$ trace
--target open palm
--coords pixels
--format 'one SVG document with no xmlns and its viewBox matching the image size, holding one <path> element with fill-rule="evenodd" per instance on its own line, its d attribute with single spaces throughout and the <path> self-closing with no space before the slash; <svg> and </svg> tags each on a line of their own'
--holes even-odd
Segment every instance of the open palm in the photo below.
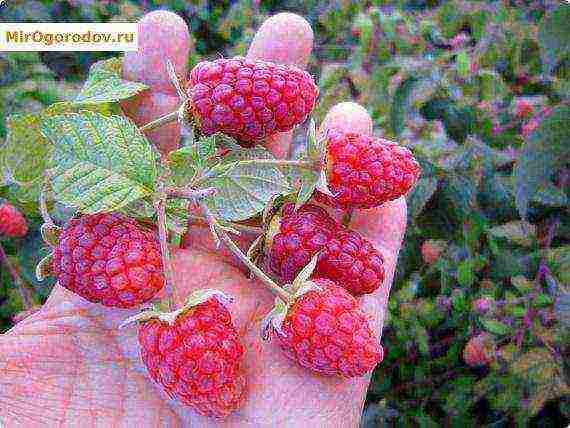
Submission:
<svg viewBox="0 0 570 428">
<path fill-rule="evenodd" d="M 136 311 L 112 309 L 90 303 L 57 285 L 42 309 L 0 337 L 0 419 L 7 427 L 64 426 L 82 427 L 165 426 L 308 426 L 357 426 L 369 378 L 345 379 L 315 375 L 286 359 L 276 344 L 262 342 L 259 333 L 260 321 L 273 304 L 273 297 L 258 284 L 248 279 L 244 270 L 228 252 L 213 248 L 208 230 L 200 225 L 192 225 L 185 242 L 187 249 L 175 250 L 172 259 L 176 297 L 179 304 L 194 288 L 218 288 L 235 298 L 230 310 L 243 339 L 246 355 L 244 366 L 248 382 L 248 395 L 244 406 L 224 421 L 205 418 L 169 399 L 149 378 L 140 360 L 135 327 L 117 330 L 119 323 Z M 140 125 L 176 108 L 179 102 L 163 65 L 164 58 L 169 57 L 178 71 L 185 72 L 191 42 L 186 25 L 181 19 L 167 12 L 155 12 L 146 16 L 140 24 L 139 53 L 126 54 L 124 68 L 126 78 L 141 80 L 152 88 L 145 94 L 123 105 L 124 110 Z M 367 237 L 383 253 L 387 273 L 384 286 L 374 294 L 361 299 L 363 308 L 370 315 L 380 338 L 388 294 L 406 222 L 405 200 L 400 199 L 377 209 L 357 212 L 353 217 L 351 227 Z M 304 66 L 311 52 L 312 30 L 304 19 L 292 14 L 279 14 L 267 20 L 259 30 L 248 52 L 248 57 Z M 341 103 L 329 112 L 322 126 L 367 133 L 372 131 L 371 119 L 361 106 L 351 103 Z M 149 136 L 164 152 L 176 146 L 177 125 L 173 124 L 151 132 Z M 288 154 L 291 134 L 283 134 L 266 143 L 277 157 Z"/>
</svg>

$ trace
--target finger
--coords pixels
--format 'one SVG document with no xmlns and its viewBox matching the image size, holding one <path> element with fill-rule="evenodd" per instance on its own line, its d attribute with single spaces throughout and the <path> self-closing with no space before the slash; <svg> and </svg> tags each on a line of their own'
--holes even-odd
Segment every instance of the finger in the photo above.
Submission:
<svg viewBox="0 0 570 428">
<path fill-rule="evenodd" d="M 145 15 L 139 23 L 139 50 L 135 52 L 126 52 L 123 63 L 123 75 L 125 79 L 142 82 L 148 85 L 150 89 L 136 97 L 120 103 L 125 112 L 136 124 L 140 126 L 178 108 L 180 101 L 166 69 L 166 59 L 170 60 L 179 76 L 186 76 L 189 52 L 193 45 L 188 28 L 184 20 L 174 13 L 163 11 L 156 11 Z M 173 123 L 152 131 L 146 134 L 159 148 L 163 154 L 178 147 L 180 131 L 178 123 Z"/>
<path fill-rule="evenodd" d="M 378 208 L 366 210 L 355 210 L 350 227 L 371 241 L 381 253 L 384 259 L 385 276 L 383 285 L 372 296 L 365 296 L 362 300 L 363 309 L 375 318 L 378 335 L 380 336 L 382 328 L 389 291 L 392 283 L 398 254 L 406 226 L 406 206 L 405 199 L 401 198 L 395 201 L 389 202 Z M 325 118 L 320 129 L 321 133 L 327 129 L 334 128 L 347 132 L 356 132 L 370 135 L 372 131 L 372 120 L 364 108 L 352 102 L 346 102 L 334 106 Z"/>
<path fill-rule="evenodd" d="M 269 61 L 282 64 L 293 65 L 303 68 L 307 66 L 313 43 L 313 33 L 309 23 L 303 18 L 293 13 L 281 13 L 271 17 L 264 22 L 257 32 L 247 54 L 247 59 Z M 278 158 L 285 158 L 288 154 L 292 136 L 292 131 L 284 133 L 280 133 L 268 139 L 265 146 Z"/>
<path fill-rule="evenodd" d="M 174 92 L 175 90 L 170 81 L 166 66 L 166 59 L 169 59 L 180 76 L 186 76 L 187 72 L 188 57 L 191 45 L 191 38 L 187 25 L 181 17 L 168 11 L 157 11 L 146 14 L 139 22 L 138 31 L 139 29 L 138 52 L 126 52 L 124 59 L 123 74 L 125 79 L 139 81 L 149 86 L 155 91 L 164 92 Z"/>
</svg>

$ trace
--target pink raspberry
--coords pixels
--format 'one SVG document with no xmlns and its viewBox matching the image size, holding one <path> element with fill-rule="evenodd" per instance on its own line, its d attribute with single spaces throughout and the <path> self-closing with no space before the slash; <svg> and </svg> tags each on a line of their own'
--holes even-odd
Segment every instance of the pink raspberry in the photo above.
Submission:
<svg viewBox="0 0 570 428">
<path fill-rule="evenodd" d="M 347 293 L 345 289 L 326 279 L 315 279 L 313 282 L 322 289 L 310 291 L 295 300 L 289 309 L 281 328 L 277 335 L 280 345 L 288 357 L 304 367 L 319 373 L 347 377 L 358 377 L 370 372 L 383 358 L 383 350 L 369 324 L 366 316 L 361 310 L 356 299 Z"/>
<path fill-rule="evenodd" d="M 180 314 L 172 324 L 155 319 L 144 322 L 139 329 L 139 340 L 141 356 L 151 378 L 160 385 L 172 397 L 193 408 L 202 415 L 221 418 L 225 417 L 241 406 L 245 397 L 246 387 L 245 377 L 241 369 L 244 352 L 238 333 L 232 322 L 230 313 L 215 297 L 210 299 Z"/>
<path fill-rule="evenodd" d="M 530 116 L 533 112 L 533 108 L 532 104 L 525 100 L 519 100 L 516 104 L 516 116 L 521 119 Z"/>
<path fill-rule="evenodd" d="M 24 217 L 17 208 L 16 208 L 7 202 L 0 204 L 0 237 L 4 236 L 7 237 L 22 237 L 26 235 L 28 231 L 28 227 Z"/>
<path fill-rule="evenodd" d="M 315 254 L 320 253 L 314 276 L 330 279 L 341 285 L 354 295 L 371 293 L 380 287 L 384 278 L 383 258 L 373 245 L 356 232 L 346 228 L 329 216 L 325 210 L 315 205 L 307 204 L 294 211 L 294 204 L 288 203 L 283 206 L 281 214 L 273 218 L 267 235 L 266 246 L 269 267 L 286 283 L 290 283 Z"/>
<path fill-rule="evenodd" d="M 53 255 L 53 268 L 59 284 L 89 301 L 107 306 L 123 308 L 132 308 L 150 300 L 162 289 L 165 283 L 159 244 L 155 234 L 142 228 L 135 220 L 116 213 L 104 214 L 85 215 L 78 219 L 72 219 L 65 226 Z"/>
<path fill-rule="evenodd" d="M 346 208 L 372 208 L 405 195 L 417 181 L 420 174 L 420 167 L 408 149 L 404 147 L 392 144 L 385 140 L 356 133 L 347 133 L 332 129 L 326 133 L 326 169 L 329 189 L 334 197 L 316 191 L 316 199 L 333 207 Z"/>
<path fill-rule="evenodd" d="M 486 333 L 482 333 L 476 336 L 475 336 L 470 339 L 464 349 L 463 354 L 464 361 L 470 366 L 474 367 L 488 365 L 495 359 L 495 345 L 491 336 Z"/>
<path fill-rule="evenodd" d="M 251 145 L 279 132 L 285 132 L 304 122 L 312 112 L 319 92 L 310 74 L 296 67 L 280 65 L 264 61 L 251 61 L 241 57 L 236 57 L 229 59 L 220 59 L 213 61 L 204 61 L 197 64 L 191 72 L 188 92 L 191 100 L 190 114 L 194 117 L 203 133 L 207 135 L 222 132 L 247 145 Z"/>
</svg>

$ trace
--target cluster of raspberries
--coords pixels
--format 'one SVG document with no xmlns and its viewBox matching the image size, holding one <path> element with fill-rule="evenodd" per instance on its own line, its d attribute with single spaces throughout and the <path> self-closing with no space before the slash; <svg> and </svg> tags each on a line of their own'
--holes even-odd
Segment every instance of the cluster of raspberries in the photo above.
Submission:
<svg viewBox="0 0 570 428">
<path fill-rule="evenodd" d="M 356 297 L 373 292 L 383 285 L 385 274 L 382 256 L 371 243 L 330 216 L 322 207 L 308 203 L 297 209 L 289 202 L 269 222 L 265 237 L 265 263 L 282 284 L 297 283 L 297 275 L 318 254 L 318 259 L 312 276 L 292 291 L 290 300 L 275 308 L 285 310 L 278 322 L 271 320 L 265 332 L 274 332 L 285 355 L 303 367 L 321 374 L 351 377 L 367 374 L 383 359 L 383 351 L 368 318 L 360 308 Z M 246 379 L 242 368 L 245 350 L 223 299 L 212 294 L 171 313 L 145 312 L 137 320 L 140 324 L 138 336 L 142 360 L 149 374 L 169 395 L 206 416 L 225 417 L 242 405 L 246 391 Z M 204 135 L 222 132 L 234 138 L 244 146 L 250 146 L 280 132 L 289 131 L 307 119 L 315 106 L 318 90 L 311 75 L 297 68 L 237 57 L 201 62 L 191 71 L 188 84 L 188 113 Z M 54 249 L 51 267 L 60 285 L 92 302 L 115 308 L 135 308 L 156 298 L 166 283 L 159 243 L 155 232 L 119 213 L 99 213 L 70 220 L 61 231 Z M 325 169 L 329 193 L 315 193 L 315 200 L 336 208 L 373 208 L 405 195 L 418 179 L 420 169 L 409 150 L 383 140 L 359 134 L 330 130 L 323 136 L 325 144 L 320 166 Z M 11 207 L 3 205 L 0 210 L 0 234 L 10 236 L 25 235 L 26 225 Z"/>
</svg>

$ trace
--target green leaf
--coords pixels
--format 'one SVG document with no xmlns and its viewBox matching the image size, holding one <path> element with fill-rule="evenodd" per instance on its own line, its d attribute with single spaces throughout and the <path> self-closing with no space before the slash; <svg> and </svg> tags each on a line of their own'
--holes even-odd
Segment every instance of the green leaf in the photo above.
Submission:
<svg viewBox="0 0 570 428">
<path fill-rule="evenodd" d="M 458 75 L 463 79 L 467 79 L 470 75 L 470 59 L 466 51 L 462 51 L 457 54 L 456 61 L 456 67 Z"/>
<path fill-rule="evenodd" d="M 431 177 L 426 177 L 420 178 L 407 198 L 409 213 L 412 218 L 416 218 L 423 210 L 437 189 L 438 185 L 438 179 L 433 176 Z"/>
<path fill-rule="evenodd" d="M 538 293 L 540 294 L 536 295 L 532 303 L 533 307 L 543 307 L 548 306 L 553 304 L 553 299 L 549 296 L 543 293 Z"/>
<path fill-rule="evenodd" d="M 94 104 L 115 102 L 129 98 L 144 90 L 149 88 L 142 83 L 123 80 L 121 76 L 122 62 L 121 58 L 111 58 L 111 59 L 100 61 L 96 63 L 91 67 L 88 78 L 82 89 L 75 100 L 78 103 Z"/>
<path fill-rule="evenodd" d="M 201 159 L 197 149 L 200 144 L 190 147 L 183 147 L 169 153 L 168 157 L 170 172 L 170 178 L 175 186 L 186 186 L 195 177 L 198 171 L 202 170 L 204 164 Z"/>
<path fill-rule="evenodd" d="M 499 238 L 503 238 L 520 245 L 527 247 L 531 246 L 536 240 L 536 227 L 529 223 L 521 221 L 514 221 L 502 225 L 491 228 L 488 232 L 493 236 Z"/>
<path fill-rule="evenodd" d="M 539 30 L 538 39 L 541 50 L 541 55 L 545 73 L 551 73 L 559 61 L 567 57 L 570 52 L 570 32 L 567 25 L 570 21 L 570 5 L 561 3 L 549 16 L 545 16 L 540 25 Z"/>
<path fill-rule="evenodd" d="M 471 216 L 476 207 L 477 188 L 470 177 L 466 175 L 451 175 L 446 179 L 446 183 L 443 187 L 445 197 L 448 199 L 455 208 L 459 217 L 467 217 Z"/>
<path fill-rule="evenodd" d="M 410 101 L 414 87 L 418 79 L 414 77 L 407 77 L 396 90 L 394 94 L 390 116 L 391 126 L 393 132 L 395 136 L 399 136 L 403 131 L 405 127 L 407 113 L 410 106 Z"/>
<path fill-rule="evenodd" d="M 41 124 L 43 120 L 58 114 L 77 111 L 78 107 L 68 102 L 62 102 L 54 104 L 38 113 L 32 114 L 22 114 L 11 116 L 7 119 L 7 127 L 8 133 L 6 143 L 3 148 L 3 161 L 8 181 L 23 185 L 28 185 L 42 176 L 49 165 L 51 157 L 52 147 L 41 133 Z M 110 109 L 102 107 L 95 109 L 101 113 L 109 113 Z"/>
<path fill-rule="evenodd" d="M 507 325 L 499 321 L 491 319 L 482 319 L 481 322 L 484 328 L 489 332 L 498 335 L 507 335 L 510 331 L 510 327 Z"/>
<path fill-rule="evenodd" d="M 474 283 L 475 279 L 475 274 L 473 268 L 473 260 L 469 259 L 465 260 L 459 264 L 457 273 L 458 277 L 458 281 L 461 286 L 465 287 L 469 287 Z"/>
<path fill-rule="evenodd" d="M 43 121 L 42 132 L 54 147 L 54 168 L 50 171 L 55 198 L 64 203 L 75 207 L 86 213 L 116 210 L 136 200 L 152 194 L 157 175 L 156 156 L 151 144 L 132 122 L 121 116 L 107 117 L 87 111 L 79 113 L 70 113 L 51 117 Z"/>
<path fill-rule="evenodd" d="M 242 163 L 238 162 L 256 159 L 275 159 L 268 151 L 260 147 L 245 149 L 235 147 L 224 159 L 224 163 L 217 166 L 211 170 L 213 176 L 200 182 L 200 187 L 214 187 L 218 190 L 217 194 L 205 201 L 214 214 L 221 219 L 229 221 L 239 221 L 247 219 L 261 213 L 272 197 L 276 195 L 290 193 L 292 189 L 283 172 L 276 165 Z"/>
<path fill-rule="evenodd" d="M 515 187 L 515 195 L 517 208 L 521 217 L 526 220 L 530 202 L 540 189 L 548 187 L 553 173 L 570 160 L 570 156 L 567 145 L 570 140 L 570 106 L 559 106 L 551 114 L 543 120 L 537 129 L 532 133 L 524 146 L 513 172 Z"/>
</svg>

